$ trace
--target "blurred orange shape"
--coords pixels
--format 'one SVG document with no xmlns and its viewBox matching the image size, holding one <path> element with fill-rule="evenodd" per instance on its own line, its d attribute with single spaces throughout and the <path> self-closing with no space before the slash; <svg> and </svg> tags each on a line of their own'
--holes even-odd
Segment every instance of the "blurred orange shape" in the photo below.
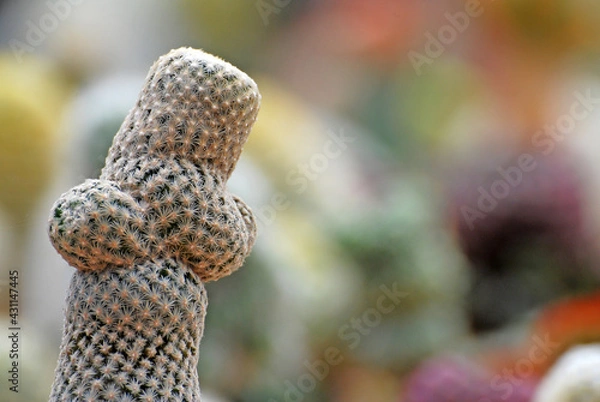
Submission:
<svg viewBox="0 0 600 402">
<path fill-rule="evenodd" d="M 545 372 L 559 356 L 572 346 L 577 344 L 599 342 L 600 340 L 600 292 L 596 292 L 589 295 L 572 298 L 561 301 L 545 309 L 534 324 L 534 334 L 540 337 L 549 339 L 554 347 L 555 352 L 542 364 L 541 371 Z"/>
</svg>

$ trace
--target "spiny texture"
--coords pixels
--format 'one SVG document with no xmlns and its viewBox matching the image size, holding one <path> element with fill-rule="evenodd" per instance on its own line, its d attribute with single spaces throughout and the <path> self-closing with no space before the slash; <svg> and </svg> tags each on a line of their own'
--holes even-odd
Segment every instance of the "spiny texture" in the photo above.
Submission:
<svg viewBox="0 0 600 402">
<path fill-rule="evenodd" d="M 225 184 L 236 164 L 258 111 L 260 96 L 255 83 L 245 74 L 228 63 L 205 53 L 188 49 L 178 49 L 159 59 L 151 69 L 136 106 L 129 114 L 115 138 L 99 180 L 89 180 L 63 195 L 55 204 L 54 217 L 50 222 L 50 237 L 55 247 L 71 265 L 81 270 L 103 269 L 109 264 L 126 265 L 152 257 L 173 257 L 184 262 L 205 281 L 215 280 L 238 269 L 253 245 L 255 234 L 255 223 L 251 213 L 242 201 L 226 192 Z"/>
<path fill-rule="evenodd" d="M 543 379 L 533 401 L 536 402 L 596 402 L 600 401 L 600 344 L 593 344 L 591 345 L 579 346 L 575 347 L 567 352 L 558 361 Z"/>
<path fill-rule="evenodd" d="M 105 400 L 109 401 L 140 400 L 144 401 L 169 400 L 197 401 L 200 397 L 197 373 L 197 350 L 202 333 L 207 301 L 205 289 L 197 276 L 183 269 L 174 260 L 163 260 L 158 263 L 152 262 L 136 265 L 135 269 L 125 268 L 108 269 L 98 272 L 76 272 L 70 286 L 66 312 L 67 317 L 61 353 L 60 370 L 69 375 L 54 384 L 51 400 Z"/>
<path fill-rule="evenodd" d="M 151 69 L 136 105 L 130 112 L 116 136 L 99 179 L 91 179 L 65 193 L 54 203 L 49 222 L 49 236 L 55 248 L 69 264 L 78 269 L 70 286 L 64 336 L 50 401 L 77 400 L 168 400 L 199 401 L 199 390 L 196 369 L 207 301 L 203 283 L 228 275 L 240 267 L 253 246 L 257 226 L 250 210 L 240 199 L 226 192 L 226 182 L 233 171 L 258 112 L 260 96 L 254 81 L 232 65 L 199 50 L 181 48 L 161 57 Z"/>
</svg>

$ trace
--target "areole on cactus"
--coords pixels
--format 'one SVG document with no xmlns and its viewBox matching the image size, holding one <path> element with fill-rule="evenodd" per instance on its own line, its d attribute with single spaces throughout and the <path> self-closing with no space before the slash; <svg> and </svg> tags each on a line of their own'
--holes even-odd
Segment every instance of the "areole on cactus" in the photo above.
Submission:
<svg viewBox="0 0 600 402">
<path fill-rule="evenodd" d="M 54 204 L 49 221 L 49 236 L 55 248 L 69 264 L 76 268 L 69 290 L 64 333 L 50 401 L 95 400 L 167 400 L 200 401 L 200 392 L 197 373 L 198 349 L 203 330 L 207 299 L 203 283 L 228 275 L 240 267 L 255 241 L 256 225 L 250 209 L 238 198 L 228 193 L 225 185 L 235 166 L 258 112 L 261 97 L 253 80 L 231 64 L 200 50 L 180 48 L 161 57 L 151 68 L 136 105 L 129 113 L 116 136 L 99 179 L 91 179 L 63 194 Z"/>
</svg>

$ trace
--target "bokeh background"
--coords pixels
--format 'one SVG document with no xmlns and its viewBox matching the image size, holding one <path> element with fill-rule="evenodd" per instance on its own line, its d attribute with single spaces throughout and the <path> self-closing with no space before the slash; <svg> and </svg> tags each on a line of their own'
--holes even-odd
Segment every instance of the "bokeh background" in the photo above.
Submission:
<svg viewBox="0 0 600 402">
<path fill-rule="evenodd" d="M 198 47 L 224 58 L 254 77 L 264 98 L 259 118 L 228 187 L 249 203 L 259 219 L 259 236 L 253 253 L 239 273 L 207 286 L 210 302 L 198 373 L 207 402 L 331 401 L 336 402 L 437 402 L 444 395 L 455 395 L 456 401 L 529 401 L 550 367 L 564 352 L 581 343 L 600 342 L 600 265 L 600 136 L 600 3 L 589 0 L 320 0 L 64 0 L 30 1 L 4 0 L 0 2 L 0 284 L 2 324 L 0 401 L 47 401 L 59 348 L 66 291 L 73 270 L 52 249 L 46 235 L 47 214 L 54 200 L 67 189 L 99 173 L 112 138 L 135 101 L 149 67 L 160 55 L 180 46 Z M 8 392 L 8 271 L 18 270 L 21 326 L 20 394 Z"/>
</svg>

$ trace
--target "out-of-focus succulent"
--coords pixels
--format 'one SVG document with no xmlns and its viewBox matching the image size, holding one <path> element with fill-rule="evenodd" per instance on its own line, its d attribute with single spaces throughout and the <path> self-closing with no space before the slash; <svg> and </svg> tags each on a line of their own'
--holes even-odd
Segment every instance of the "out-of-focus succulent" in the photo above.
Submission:
<svg viewBox="0 0 600 402">
<path fill-rule="evenodd" d="M 65 161 L 68 167 L 66 173 L 70 180 L 91 177 L 98 177 L 104 164 L 107 153 L 112 143 L 113 138 L 138 96 L 140 87 L 145 77 L 145 74 L 113 74 L 93 81 L 80 89 L 69 106 L 66 118 L 68 129 L 71 134 L 70 147 L 66 151 Z"/>
<path fill-rule="evenodd" d="M 278 5 L 271 1 L 219 0 L 206 0 L 201 3 L 191 0 L 186 0 L 182 3 L 183 11 L 193 31 L 201 38 L 226 52 L 224 56 L 229 58 L 233 57 L 251 62 L 255 60 L 255 52 L 260 50 L 260 44 L 267 40 L 269 34 L 273 32 L 270 28 L 277 26 L 282 17 L 295 7 L 294 1 L 284 5 Z M 262 12 L 265 3 L 268 9 Z M 228 24 L 223 24 L 222 20 L 227 20 Z M 237 29 L 230 29 L 233 25 Z"/>
<path fill-rule="evenodd" d="M 404 397 L 400 402 L 499 402 L 503 401 L 516 402 L 529 402 L 534 388 L 529 382 L 525 381 L 513 384 L 507 389 L 494 385 L 493 376 L 480 366 L 463 358 L 447 356 L 449 357 L 435 357 L 422 363 L 407 379 Z"/>
<path fill-rule="evenodd" d="M 0 255 L 0 276 L 7 279 L 9 270 L 24 270 L 24 261 L 31 222 L 36 210 L 54 175 L 58 154 L 64 141 L 60 132 L 62 111 L 69 94 L 69 87 L 65 79 L 57 68 L 49 63 L 34 57 L 24 57 L 20 64 L 11 54 L 0 53 L 0 189 L 0 230 L 5 231 L 6 248 L 7 252 Z M 7 313 L 9 304 L 7 298 L 8 292 L 3 292 L 0 284 L 0 314 Z"/>
<path fill-rule="evenodd" d="M 553 61 L 560 60 L 562 56 L 569 52 L 586 52 L 592 49 L 596 49 L 598 44 L 591 39 L 598 34 L 598 13 L 600 9 L 598 3 L 582 0 L 550 2 L 543 0 L 535 0 L 524 2 L 517 0 L 509 0 L 487 8 L 482 17 L 482 23 L 490 37 L 496 38 L 501 37 L 512 42 L 510 47 L 532 52 L 537 58 L 541 55 L 554 56 Z"/>
<path fill-rule="evenodd" d="M 20 64 L 9 54 L 0 55 L 0 121 L 2 128 L 0 132 L 0 186 L 3 190 L 0 194 L 0 207 L 18 226 L 24 226 L 26 217 L 39 200 L 53 174 L 61 136 L 58 130 L 61 119 L 61 115 L 68 91 L 64 78 L 50 65 L 34 58 L 24 58 Z"/>
<path fill-rule="evenodd" d="M 468 330 L 467 319 L 464 309 L 464 299 L 468 285 L 466 264 L 448 231 L 444 230 L 436 191 L 428 181 L 406 179 L 394 186 L 375 209 L 355 215 L 353 220 L 338 226 L 338 239 L 343 249 L 359 269 L 359 275 L 365 283 L 356 312 L 362 314 L 367 307 L 374 305 L 381 293 L 380 286 L 397 283 L 398 288 L 409 295 L 393 311 L 383 317 L 381 325 L 376 326 L 353 353 L 362 358 L 392 365 L 403 369 L 426 356 L 435 352 L 449 342 L 454 342 L 462 338 Z"/>
<path fill-rule="evenodd" d="M 589 268 L 589 264 L 584 257 L 588 240 L 583 219 L 583 200 L 582 190 L 577 173 L 563 155 L 555 154 L 543 158 L 524 153 L 494 165 L 489 163 L 482 176 L 466 173 L 455 190 L 454 211 L 459 241 L 464 252 L 471 262 L 473 279 L 469 299 L 469 311 L 472 327 L 478 331 L 493 330 L 520 318 L 532 309 L 540 306 L 558 297 L 586 290 L 598 283 L 598 278 Z M 529 155 L 531 162 L 526 171 L 518 166 L 524 155 Z M 506 289 L 511 289 L 511 298 L 506 298 Z"/>
<path fill-rule="evenodd" d="M 533 402 L 569 402 L 596 401 L 600 400 L 600 383 L 599 379 L 600 367 L 600 344 L 592 344 L 584 346 L 576 346 L 564 354 L 556 363 L 550 371 L 542 380 L 533 400 Z"/>
<path fill-rule="evenodd" d="M 552 303 L 540 312 L 533 325 L 532 336 L 538 339 L 547 339 L 553 348 L 547 348 L 545 358 L 536 364 L 537 370 L 542 373 L 546 372 L 564 352 L 581 343 L 600 343 L 600 322 L 597 315 L 600 310 L 600 293 L 596 292 L 588 295 L 567 298 Z M 528 347 L 534 347 L 535 342 Z"/>
</svg>

